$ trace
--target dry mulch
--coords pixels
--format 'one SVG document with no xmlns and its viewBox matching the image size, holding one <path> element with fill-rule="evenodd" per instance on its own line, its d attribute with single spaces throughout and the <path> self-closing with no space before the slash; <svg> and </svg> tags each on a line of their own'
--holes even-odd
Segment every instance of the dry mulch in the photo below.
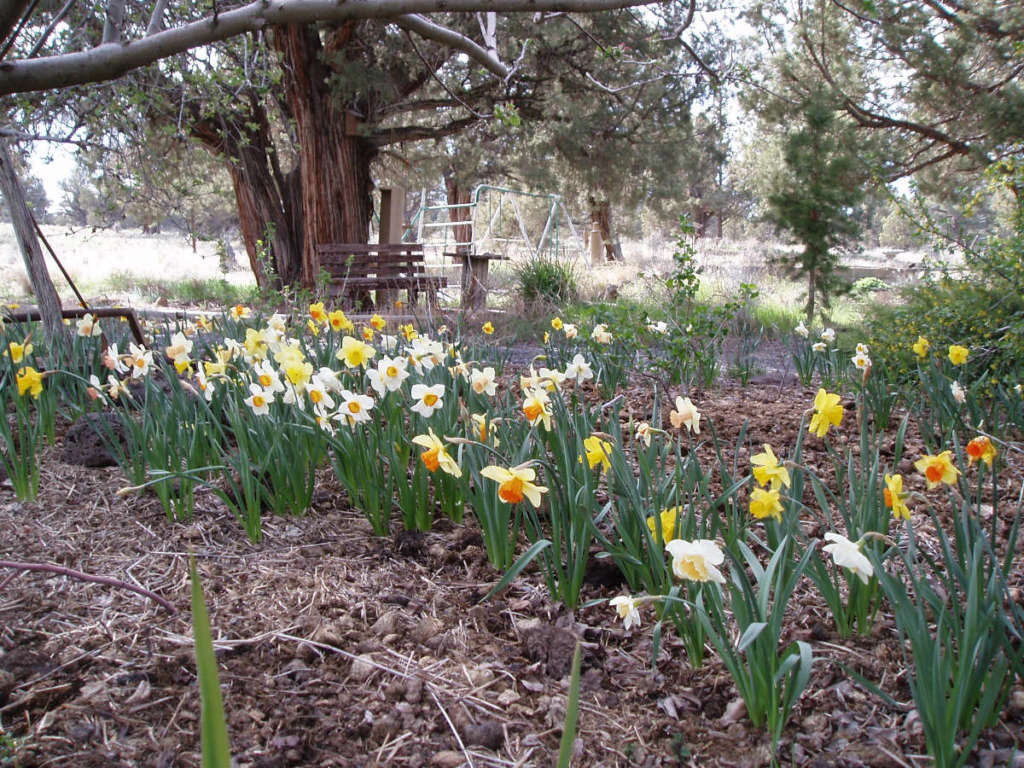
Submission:
<svg viewBox="0 0 1024 768">
<path fill-rule="evenodd" d="M 748 725 L 729 677 L 712 655 L 700 670 L 688 666 L 681 645 L 668 633 L 656 670 L 650 666 L 650 624 L 626 633 L 605 604 L 568 613 L 550 600 L 536 572 L 487 603 L 480 601 L 500 576 L 488 566 L 480 534 L 470 515 L 462 527 L 443 521 L 430 533 L 377 539 L 331 478 L 321 480 L 313 509 L 304 517 L 266 519 L 264 542 L 250 545 L 239 525 L 213 494 L 201 495 L 193 522 L 169 522 L 152 496 L 116 496 L 124 481 L 117 469 L 85 469 L 61 464 L 59 446 L 43 455 L 41 495 L 35 503 L 17 503 L 10 491 L 0 490 L 0 559 L 53 563 L 130 582 L 158 593 L 178 608 L 174 614 L 131 592 L 44 573 L 0 572 L 0 725 L 15 741 L 13 760 L 0 745 L 0 766 L 198 766 L 199 711 L 189 610 L 188 558 L 194 554 L 210 610 L 233 751 L 238 766 L 549 766 L 561 736 L 571 656 L 577 637 L 583 644 L 582 704 L 575 766 L 757 766 L 769 762 L 765 736 Z M 780 758 L 796 766 L 917 766 L 929 764 L 892 619 L 881 614 L 870 637 L 840 641 L 823 604 L 806 583 L 793 601 L 787 639 L 810 640 L 817 658 L 813 678 L 786 730 Z M 727 385 L 696 400 L 728 447 L 745 421 L 749 440 L 738 461 L 742 468 L 765 441 L 786 452 L 814 392 L 788 384 L 761 383 L 745 389 Z M 1018 686 L 995 728 L 984 734 L 973 764 L 1006 765 L 1024 724 L 1024 692 Z M 899 705 L 889 705 L 855 685 L 838 661 L 880 683 Z M 584 599 L 617 595 L 615 579 L 595 570 Z M 627 406 L 644 419 L 649 392 L 631 391 Z M 1021 488 L 1020 460 L 1007 469 L 1005 487 Z M 808 440 L 808 463 L 824 460 Z M 852 419 L 842 432 L 855 441 Z"/>
</svg>

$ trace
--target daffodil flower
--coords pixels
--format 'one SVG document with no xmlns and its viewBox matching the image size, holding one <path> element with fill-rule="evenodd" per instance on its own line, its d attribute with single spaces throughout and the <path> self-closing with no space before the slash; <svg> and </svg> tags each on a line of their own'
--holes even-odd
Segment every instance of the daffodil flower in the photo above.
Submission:
<svg viewBox="0 0 1024 768">
<path fill-rule="evenodd" d="M 865 353 L 858 351 L 851 361 L 858 370 L 865 370 L 871 368 L 872 363 L 870 358 L 865 351 Z M 865 345 L 857 345 L 861 347 Z"/>
<path fill-rule="evenodd" d="M 774 490 L 778 490 L 783 486 L 790 487 L 791 481 L 788 471 L 778 460 L 769 444 L 763 444 L 764 451 L 751 457 L 751 463 L 754 467 L 753 472 L 756 481 L 762 486 L 769 486 Z"/>
<path fill-rule="evenodd" d="M 384 355 L 378 362 L 376 368 L 368 369 L 367 376 L 371 386 L 382 398 L 386 392 L 394 392 L 400 389 L 403 383 L 410 375 L 407 369 L 407 360 L 403 357 L 392 358 Z"/>
<path fill-rule="evenodd" d="M 77 335 L 83 337 L 94 337 L 99 336 L 103 333 L 98 322 L 91 313 L 86 313 L 82 318 L 77 321 L 76 326 Z"/>
<path fill-rule="evenodd" d="M 618 615 L 623 621 L 623 628 L 628 631 L 634 626 L 639 626 L 641 621 L 637 602 L 633 597 L 626 595 L 620 595 L 610 600 L 609 603 L 616 611 Z"/>
<path fill-rule="evenodd" d="M 960 471 L 952 465 L 952 452 L 948 450 L 936 455 L 926 455 L 914 463 L 915 468 L 925 476 L 928 491 L 943 483 L 950 485 L 956 483 Z"/>
<path fill-rule="evenodd" d="M 428 429 L 428 435 L 418 435 L 412 438 L 412 443 L 428 449 L 421 454 L 421 459 L 425 467 L 432 473 L 439 469 L 455 477 L 461 477 L 462 471 L 458 464 L 448 453 L 443 443 L 432 430 Z"/>
<path fill-rule="evenodd" d="M 991 467 L 996 456 L 997 452 L 990 439 L 986 436 L 980 436 L 974 438 L 967 443 L 966 448 L 969 464 L 969 468 L 975 461 L 982 461 L 989 467 Z"/>
<path fill-rule="evenodd" d="M 27 393 L 37 400 L 42 391 L 42 374 L 29 365 L 18 370 L 16 374 L 16 383 L 19 396 L 23 396 Z"/>
<path fill-rule="evenodd" d="M 822 341 L 828 344 L 832 344 L 835 340 L 836 334 L 835 330 L 832 328 L 825 328 L 820 332 L 820 337 Z"/>
<path fill-rule="evenodd" d="M 897 519 L 910 520 L 910 511 L 904 500 L 908 494 L 903 491 L 903 479 L 901 475 L 897 474 L 893 475 L 885 474 L 884 477 L 885 487 L 883 490 L 883 495 L 885 506 L 891 509 L 893 516 Z"/>
<path fill-rule="evenodd" d="M 801 320 L 795 328 L 794 331 L 795 333 L 805 339 L 807 339 L 809 335 L 809 331 L 802 320 Z"/>
<path fill-rule="evenodd" d="M 477 436 L 480 442 L 487 443 L 489 437 L 491 437 L 492 432 L 490 428 L 491 423 L 485 414 L 471 414 L 471 419 Z M 495 448 L 500 447 L 500 442 L 497 437 L 493 437 L 492 443 Z"/>
<path fill-rule="evenodd" d="M 231 309 L 229 313 L 232 318 L 236 320 L 240 320 L 248 317 L 251 313 L 248 308 L 240 304 L 236 304 Z"/>
<path fill-rule="evenodd" d="M 250 396 L 244 400 L 245 404 L 249 406 L 252 410 L 254 415 L 265 415 L 269 413 L 269 404 L 275 400 L 273 392 L 264 389 L 255 383 L 249 384 Z"/>
<path fill-rule="evenodd" d="M 20 344 L 16 342 L 10 342 L 8 346 L 8 352 L 5 354 L 9 354 L 12 363 L 16 364 L 20 364 L 26 355 L 30 354 L 33 350 L 33 345 L 30 343 Z"/>
<path fill-rule="evenodd" d="M 541 503 L 541 494 L 546 493 L 549 488 L 533 484 L 536 477 L 535 471 L 530 466 L 520 466 L 508 468 L 492 465 L 481 469 L 481 476 L 499 483 L 498 495 L 501 500 L 509 504 L 519 503 L 525 498 L 537 509 Z"/>
<path fill-rule="evenodd" d="M 822 548 L 831 555 L 836 565 L 851 570 L 866 585 L 873 574 L 873 567 L 870 561 L 860 550 L 861 542 L 852 542 L 847 538 L 835 532 L 828 532 L 823 535 L 825 540 L 831 542 Z"/>
<path fill-rule="evenodd" d="M 714 541 L 705 539 L 690 541 L 675 539 L 665 543 L 665 548 L 672 557 L 672 569 L 676 577 L 681 579 L 702 582 L 725 583 L 725 578 L 717 567 L 724 562 L 724 553 Z"/>
<path fill-rule="evenodd" d="M 376 350 L 371 346 L 362 341 L 351 336 L 345 336 L 342 340 L 342 347 L 336 354 L 337 358 L 345 363 L 348 368 L 357 368 L 366 365 L 369 360 L 375 356 Z"/>
<path fill-rule="evenodd" d="M 488 366 L 481 370 L 476 369 L 472 369 L 469 376 L 470 386 L 476 394 L 494 397 L 496 393 L 495 371 L 493 367 Z"/>
<path fill-rule="evenodd" d="M 551 328 L 556 331 L 560 331 L 563 330 L 563 322 L 560 317 L 555 316 L 551 321 Z"/>
<path fill-rule="evenodd" d="M 317 325 L 322 325 L 327 323 L 327 315 L 323 301 L 309 305 L 309 314 L 312 322 Z"/>
<path fill-rule="evenodd" d="M 700 421 L 701 415 L 689 397 L 685 398 L 681 397 L 676 397 L 675 402 L 675 408 L 669 414 L 670 421 L 673 427 L 678 429 L 685 425 L 688 431 L 692 431 L 695 434 L 700 434 Z"/>
<path fill-rule="evenodd" d="M 953 381 L 950 386 L 950 390 L 953 400 L 959 404 L 964 404 L 966 401 L 966 392 L 963 386 L 957 381 Z"/>
<path fill-rule="evenodd" d="M 949 361 L 954 365 L 962 365 L 967 361 L 969 354 L 969 349 L 959 345 L 950 345 L 948 352 Z"/>
<path fill-rule="evenodd" d="M 817 342 L 811 345 L 814 352 L 821 353 L 826 351 L 827 345 L 823 342 Z"/>
<path fill-rule="evenodd" d="M 651 533 L 652 537 L 656 536 L 656 526 L 660 527 L 662 542 L 667 543 L 675 538 L 680 507 L 675 506 L 661 511 L 658 518 L 657 523 L 654 517 L 647 517 L 646 522 L 647 526 Z"/>
<path fill-rule="evenodd" d="M 370 320 L 370 324 L 375 330 L 379 331 L 383 331 L 386 326 L 386 322 L 384 318 L 379 314 L 374 313 Z"/>
<path fill-rule="evenodd" d="M 591 333 L 591 339 L 600 344 L 608 344 L 612 342 L 613 338 L 611 333 L 609 332 L 606 324 L 602 323 L 596 325 Z"/>
<path fill-rule="evenodd" d="M 763 519 L 768 517 L 772 517 L 781 522 L 783 509 L 780 499 L 780 491 L 777 489 L 771 489 L 767 490 L 760 488 L 756 488 L 751 491 L 750 498 L 750 511 L 753 516 L 758 519 Z"/>
<path fill-rule="evenodd" d="M 342 400 L 338 409 L 338 415 L 345 418 L 350 425 L 367 422 L 371 419 L 370 411 L 375 405 L 373 398 L 367 395 L 351 392 L 347 390 L 342 390 L 341 395 Z"/>
<path fill-rule="evenodd" d="M 578 334 L 578 327 L 576 324 L 568 323 L 564 323 L 563 328 L 564 333 L 567 340 L 575 339 Z"/>
<path fill-rule="evenodd" d="M 130 344 L 129 347 L 131 362 L 132 378 L 140 378 L 147 375 L 152 364 L 152 355 L 151 351 L 135 344 Z"/>
<path fill-rule="evenodd" d="M 641 422 L 636 425 L 635 431 L 636 439 L 642 441 L 649 448 L 652 441 L 652 426 L 647 422 Z"/>
<path fill-rule="evenodd" d="M 493 324 L 489 321 L 488 321 L 483 324 L 482 328 L 483 334 L 490 335 L 494 333 L 494 328 Z"/>
<path fill-rule="evenodd" d="M 927 339 L 922 336 L 919 336 L 917 341 L 912 346 L 912 350 L 919 359 L 924 359 L 927 355 L 930 348 L 930 344 Z"/>
<path fill-rule="evenodd" d="M 565 378 L 571 380 L 578 386 L 584 381 L 593 378 L 593 372 L 589 364 L 582 354 L 578 353 L 573 356 L 572 361 L 568 364 L 564 373 Z"/>
<path fill-rule="evenodd" d="M 814 406 L 815 412 L 810 420 L 809 432 L 820 438 L 825 436 L 831 426 L 839 426 L 843 416 L 843 407 L 839 404 L 841 399 L 839 394 L 828 393 L 824 388 L 818 390 L 814 400 Z"/>
<path fill-rule="evenodd" d="M 528 391 L 523 403 L 522 410 L 524 415 L 532 426 L 536 426 L 541 421 L 545 429 L 550 431 L 552 424 L 552 415 L 549 406 L 551 401 L 543 388 L 538 387 Z"/>
<path fill-rule="evenodd" d="M 595 435 L 591 435 L 584 440 L 584 445 L 585 457 L 590 468 L 599 467 L 599 471 L 606 472 L 611 468 L 610 456 L 612 449 L 612 444 Z"/>
<path fill-rule="evenodd" d="M 411 406 L 411 410 L 415 411 L 424 418 L 430 418 L 435 411 L 443 407 L 443 397 L 445 393 L 445 385 L 440 383 L 430 386 L 419 384 L 412 385 L 411 396 L 416 402 Z"/>
</svg>

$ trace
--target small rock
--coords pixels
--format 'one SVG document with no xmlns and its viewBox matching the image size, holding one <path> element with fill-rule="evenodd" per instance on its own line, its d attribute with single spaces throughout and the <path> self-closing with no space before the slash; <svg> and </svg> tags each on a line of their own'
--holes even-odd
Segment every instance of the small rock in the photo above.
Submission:
<svg viewBox="0 0 1024 768">
<path fill-rule="evenodd" d="M 435 753 L 431 759 L 430 764 L 442 768 L 457 768 L 465 764 L 465 758 L 462 753 L 448 750 Z"/>
<path fill-rule="evenodd" d="M 370 628 L 373 633 L 379 636 L 394 634 L 399 623 L 400 615 L 398 611 L 388 611 L 379 617 L 375 623 Z"/>
<path fill-rule="evenodd" d="M 356 680 L 363 681 L 367 680 L 377 669 L 372 655 L 368 654 L 363 654 L 353 660 L 350 672 L 351 677 Z"/>
<path fill-rule="evenodd" d="M 421 679 L 414 677 L 406 679 L 404 697 L 406 702 L 413 704 L 417 703 L 421 700 L 422 696 L 423 683 Z"/>
<path fill-rule="evenodd" d="M 425 643 L 435 636 L 442 630 L 444 626 L 442 622 L 435 618 L 430 616 L 423 616 L 411 631 L 410 635 L 412 639 L 419 643 Z"/>
<path fill-rule="evenodd" d="M 480 746 L 493 750 L 498 750 L 504 743 L 504 731 L 502 725 L 496 721 L 487 721 L 476 725 L 472 724 L 466 725 L 463 731 L 462 737 L 465 744 Z"/>
</svg>

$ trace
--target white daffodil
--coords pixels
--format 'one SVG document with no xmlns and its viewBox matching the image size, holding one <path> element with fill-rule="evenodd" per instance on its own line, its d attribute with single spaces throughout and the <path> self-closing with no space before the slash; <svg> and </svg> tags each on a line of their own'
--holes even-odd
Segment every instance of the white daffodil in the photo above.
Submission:
<svg viewBox="0 0 1024 768">
<path fill-rule="evenodd" d="M 416 402 L 411 406 L 411 410 L 415 411 L 425 418 L 429 418 L 438 409 L 443 407 L 443 397 L 445 393 L 445 385 L 440 383 L 430 386 L 419 384 L 413 385 L 411 389 L 411 395 Z"/>
<path fill-rule="evenodd" d="M 838 566 L 847 568 L 853 571 L 866 585 L 873 574 L 873 567 L 870 561 L 860 550 L 860 543 L 851 541 L 840 534 L 833 532 L 824 533 L 824 540 L 831 542 L 823 547 L 824 551 L 828 552 Z"/>
<path fill-rule="evenodd" d="M 639 626 L 641 621 L 639 612 L 637 602 L 633 597 L 626 595 L 620 595 L 610 600 L 609 603 L 617 612 L 618 616 L 622 619 L 624 628 L 628 631 L 634 626 Z"/>
<path fill-rule="evenodd" d="M 705 539 L 690 541 L 675 539 L 665 543 L 665 548 L 672 557 L 672 567 L 674 575 L 681 579 L 703 582 L 712 581 L 722 585 L 726 579 L 717 567 L 724 562 L 724 553 L 714 541 Z"/>
<path fill-rule="evenodd" d="M 593 378 L 593 372 L 587 360 L 578 352 L 567 366 L 564 374 L 565 378 L 571 380 L 577 385 L 581 384 L 582 382 Z"/>
<path fill-rule="evenodd" d="M 372 368 L 367 371 L 367 376 L 373 389 L 382 397 L 387 392 L 393 392 L 400 389 L 404 380 L 410 376 L 407 369 L 408 361 L 403 357 L 393 357 L 383 356 L 378 362 L 376 368 Z"/>
<path fill-rule="evenodd" d="M 481 395 L 485 395 L 489 397 L 494 397 L 496 393 L 495 371 L 493 367 L 488 366 L 481 370 L 475 369 L 471 369 L 469 379 L 470 385 L 474 392 Z"/>
</svg>

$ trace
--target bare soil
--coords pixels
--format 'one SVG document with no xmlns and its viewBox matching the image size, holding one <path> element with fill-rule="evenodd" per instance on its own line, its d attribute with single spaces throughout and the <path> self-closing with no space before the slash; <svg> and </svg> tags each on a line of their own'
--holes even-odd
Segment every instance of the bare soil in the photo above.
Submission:
<svg viewBox="0 0 1024 768">
<path fill-rule="evenodd" d="M 52 563 L 137 584 L 162 595 L 177 608 L 173 614 L 134 592 L 54 575 L 0 569 L 0 724 L 15 746 L 0 749 L 0 766 L 199 766 L 199 709 L 189 608 L 188 560 L 194 555 L 210 609 L 233 753 L 238 766 L 550 766 L 558 748 L 564 718 L 570 661 L 577 637 L 583 644 L 582 705 L 574 766 L 759 766 L 770 762 L 767 738 L 747 722 L 731 679 L 712 654 L 700 670 L 688 666 L 681 646 L 668 631 L 657 667 L 652 669 L 650 623 L 626 633 L 605 603 L 569 612 L 551 602 L 538 573 L 528 573 L 495 599 L 481 602 L 500 576 L 488 564 L 472 514 L 461 527 L 442 521 L 429 533 L 377 538 L 329 475 L 319 482 L 314 508 L 303 517 L 266 519 L 264 542 L 251 545 L 233 517 L 213 494 L 201 496 L 195 518 L 189 523 L 169 522 L 153 496 L 115 495 L 125 482 L 118 469 L 87 469 L 61 464 L 59 444 L 43 456 L 40 499 L 19 504 L 9 490 L 0 490 L 0 559 Z M 906 679 L 905 663 L 892 619 L 882 611 L 870 637 L 840 640 L 826 608 L 807 581 L 793 599 L 786 638 L 811 641 L 817 659 L 811 681 L 786 730 L 779 760 L 793 766 L 921 766 L 930 764 Z M 745 389 L 728 384 L 695 399 L 725 445 L 733 445 L 744 422 L 748 439 L 737 460 L 742 468 L 765 441 L 787 451 L 814 391 L 767 379 Z M 996 727 L 984 734 L 971 765 L 1010 765 L 1024 726 L 1020 680 Z M 610 597 L 622 591 L 615 573 L 594 569 L 584 600 Z M 1023 474 L 1020 459 L 1011 455 L 1002 485 L 1015 502 L 1002 504 L 1003 514 L 1013 515 Z M 649 411 L 650 392 L 642 387 L 629 391 L 625 414 L 642 420 Z M 858 687 L 839 663 L 878 683 L 896 702 L 892 705 Z M 816 468 L 827 462 L 820 441 L 807 440 L 807 462 Z M 838 438 L 856 443 L 856 426 L 850 413 Z M 922 448 L 911 435 L 905 465 Z M 909 466 L 899 466 L 914 491 L 918 482 Z M 928 518 L 918 511 L 913 522 L 926 527 Z"/>
</svg>

